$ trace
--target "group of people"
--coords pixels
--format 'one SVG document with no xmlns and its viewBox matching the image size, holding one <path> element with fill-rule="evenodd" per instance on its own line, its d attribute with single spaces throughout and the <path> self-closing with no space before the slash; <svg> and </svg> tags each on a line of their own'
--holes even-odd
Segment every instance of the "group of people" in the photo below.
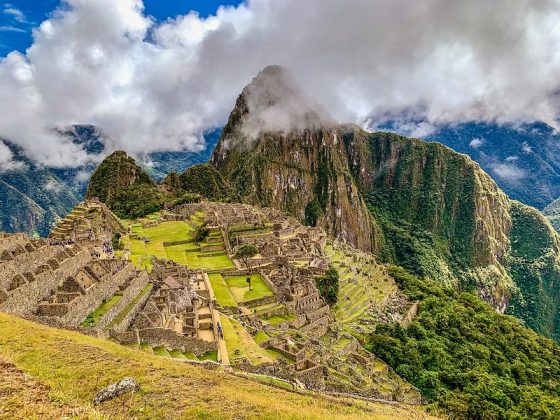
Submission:
<svg viewBox="0 0 560 420">
<path fill-rule="evenodd" d="M 104 241 L 102 245 L 103 251 L 105 254 L 112 255 L 114 251 L 113 252 L 113 247 L 111 241 Z"/>
</svg>

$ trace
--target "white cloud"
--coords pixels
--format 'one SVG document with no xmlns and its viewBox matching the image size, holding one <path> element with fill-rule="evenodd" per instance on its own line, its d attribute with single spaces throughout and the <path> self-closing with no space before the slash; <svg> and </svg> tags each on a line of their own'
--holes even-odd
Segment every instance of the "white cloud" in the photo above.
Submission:
<svg viewBox="0 0 560 420">
<path fill-rule="evenodd" d="M 21 170 L 25 169 L 25 164 L 21 162 L 17 162 L 13 161 L 13 154 L 10 149 L 6 146 L 4 142 L 0 141 L 0 172 L 8 171 Z"/>
<path fill-rule="evenodd" d="M 63 185 L 53 179 L 49 179 L 44 185 L 43 187 L 45 190 L 58 193 L 58 192 L 62 191 L 63 187 Z"/>
<path fill-rule="evenodd" d="M 1 26 L 0 27 L 0 32 L 26 32 L 25 30 L 14 26 L 7 25 L 3 25 Z"/>
<path fill-rule="evenodd" d="M 94 124 L 100 127 L 116 145 L 136 155 L 152 151 L 201 148 L 201 131 L 224 124 L 240 90 L 267 64 L 281 64 L 290 70 L 300 85 L 338 120 L 374 125 L 379 117 L 408 113 L 425 121 L 424 132 L 437 123 L 473 120 L 543 120 L 550 123 L 556 120 L 560 79 L 560 15 L 559 0 L 497 0 L 492 2 L 433 0 L 424 3 L 416 0 L 354 0 L 347 2 L 331 0 L 251 0 L 236 8 L 223 6 L 214 17 L 204 19 L 193 13 L 158 24 L 144 14 L 142 0 L 66 0 L 64 6 L 34 30 L 34 43 L 25 55 L 15 52 L 0 61 L 0 136 L 21 145 L 34 160 L 51 165 L 74 166 L 90 159 L 83 150 L 52 131 L 52 127 L 63 127 L 76 123 Z"/>
<path fill-rule="evenodd" d="M 484 142 L 484 140 L 480 138 L 474 138 L 470 141 L 469 146 L 472 148 L 476 149 L 480 147 Z"/>
<path fill-rule="evenodd" d="M 27 19 L 25 15 L 21 10 L 14 7 L 12 5 L 6 4 L 4 10 L 3 8 L 3 13 L 12 17 L 16 21 L 20 23 L 28 23 Z"/>
<path fill-rule="evenodd" d="M 499 177 L 508 181 L 513 182 L 518 181 L 522 179 L 526 176 L 526 172 L 523 169 L 511 164 L 499 163 L 501 164 L 496 164 L 492 166 L 492 171 Z"/>
</svg>

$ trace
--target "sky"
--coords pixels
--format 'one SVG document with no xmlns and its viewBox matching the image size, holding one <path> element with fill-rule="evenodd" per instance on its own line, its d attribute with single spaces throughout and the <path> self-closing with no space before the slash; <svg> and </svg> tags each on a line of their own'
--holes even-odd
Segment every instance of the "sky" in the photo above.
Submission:
<svg viewBox="0 0 560 420">
<path fill-rule="evenodd" d="M 14 0 L 2 3 L 2 14 L 0 14 L 0 56 L 6 56 L 9 52 L 16 50 L 23 53 L 32 43 L 32 29 L 49 16 L 56 8 L 61 6 L 61 0 Z M 144 0 L 145 12 L 160 22 L 181 15 L 186 14 L 192 10 L 196 11 L 201 17 L 207 17 L 215 14 L 220 5 L 238 5 L 242 0 L 227 1 L 223 0 Z"/>
<path fill-rule="evenodd" d="M 413 135 L 428 134 L 437 124 L 475 120 L 503 122 L 544 121 L 557 127 L 560 81 L 560 0 L 345 0 L 250 0 L 229 5 L 218 1 L 124 0 L 69 0 L 57 1 L 13 0 L 2 4 L 0 39 L 0 137 L 21 146 L 29 158 L 47 166 L 78 166 L 92 158 L 58 131 L 74 124 L 93 124 L 99 128 L 107 142 L 136 156 L 159 150 L 201 150 L 204 131 L 223 126 L 241 90 L 268 64 L 285 66 L 306 95 L 325 108 L 335 120 L 374 129 L 385 121 L 414 122 Z M 0 170 L 14 170 L 11 153 L 0 140 Z"/>
</svg>

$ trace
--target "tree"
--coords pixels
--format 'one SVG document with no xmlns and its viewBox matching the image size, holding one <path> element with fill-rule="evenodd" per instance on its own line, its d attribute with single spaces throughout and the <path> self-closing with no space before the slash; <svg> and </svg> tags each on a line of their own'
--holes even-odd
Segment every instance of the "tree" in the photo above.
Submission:
<svg viewBox="0 0 560 420">
<path fill-rule="evenodd" d="M 243 260 L 245 267 L 249 267 L 249 260 L 258 254 L 258 250 L 255 245 L 249 244 L 242 244 L 237 250 L 234 256 L 235 259 L 239 259 Z"/>
<path fill-rule="evenodd" d="M 332 266 L 324 273 L 326 274 L 315 279 L 318 290 L 320 294 L 330 306 L 336 304 L 338 298 L 339 284 L 339 275 L 336 269 Z"/>
<path fill-rule="evenodd" d="M 205 223 L 201 225 L 196 227 L 194 231 L 193 236 L 194 240 L 198 243 L 203 242 L 208 235 L 210 230 L 206 227 L 206 223 Z"/>
<path fill-rule="evenodd" d="M 123 249 L 123 245 L 122 244 L 120 241 L 121 240 L 121 236 L 120 232 L 115 232 L 112 238 L 112 246 L 114 250 L 118 250 Z"/>
</svg>

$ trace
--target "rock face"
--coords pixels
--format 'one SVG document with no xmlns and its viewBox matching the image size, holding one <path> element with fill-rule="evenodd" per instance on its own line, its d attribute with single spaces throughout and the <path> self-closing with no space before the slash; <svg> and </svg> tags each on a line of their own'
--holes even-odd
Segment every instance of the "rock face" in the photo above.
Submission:
<svg viewBox="0 0 560 420">
<path fill-rule="evenodd" d="M 219 170 L 246 202 L 280 209 L 311 225 L 323 227 L 327 232 L 363 249 L 375 252 L 380 251 L 382 235 L 380 229 L 370 215 L 349 170 L 346 146 L 341 140 L 339 131 L 325 112 L 315 110 L 284 69 L 272 65 L 263 70 L 241 94 L 212 156 L 211 162 Z"/>
<path fill-rule="evenodd" d="M 381 260 L 400 265 L 422 277 L 429 277 L 449 285 L 476 292 L 499 311 L 511 311 L 526 321 L 535 313 L 539 321 L 529 324 L 544 334 L 558 336 L 560 326 L 551 322 L 557 317 L 560 302 L 551 299 L 551 288 L 560 281 L 558 237 L 544 218 L 529 208 L 511 201 L 481 168 L 467 156 L 457 153 L 443 145 L 386 133 L 369 133 L 356 126 L 337 124 L 303 95 L 285 70 L 274 66 L 265 69 L 242 91 L 210 161 L 246 202 L 281 209 L 310 225 L 319 225 L 332 235 L 359 248 L 374 252 Z M 538 232 L 542 233 L 548 246 L 540 249 L 535 256 L 526 254 Z M 535 271 L 533 277 L 521 274 L 520 258 L 532 264 Z M 515 304 L 508 309 L 509 300 Z"/>
<path fill-rule="evenodd" d="M 99 391 L 93 400 L 93 405 L 98 405 L 102 403 L 116 398 L 122 395 L 133 392 L 137 392 L 140 388 L 139 384 L 132 378 L 126 378 Z"/>
</svg>

